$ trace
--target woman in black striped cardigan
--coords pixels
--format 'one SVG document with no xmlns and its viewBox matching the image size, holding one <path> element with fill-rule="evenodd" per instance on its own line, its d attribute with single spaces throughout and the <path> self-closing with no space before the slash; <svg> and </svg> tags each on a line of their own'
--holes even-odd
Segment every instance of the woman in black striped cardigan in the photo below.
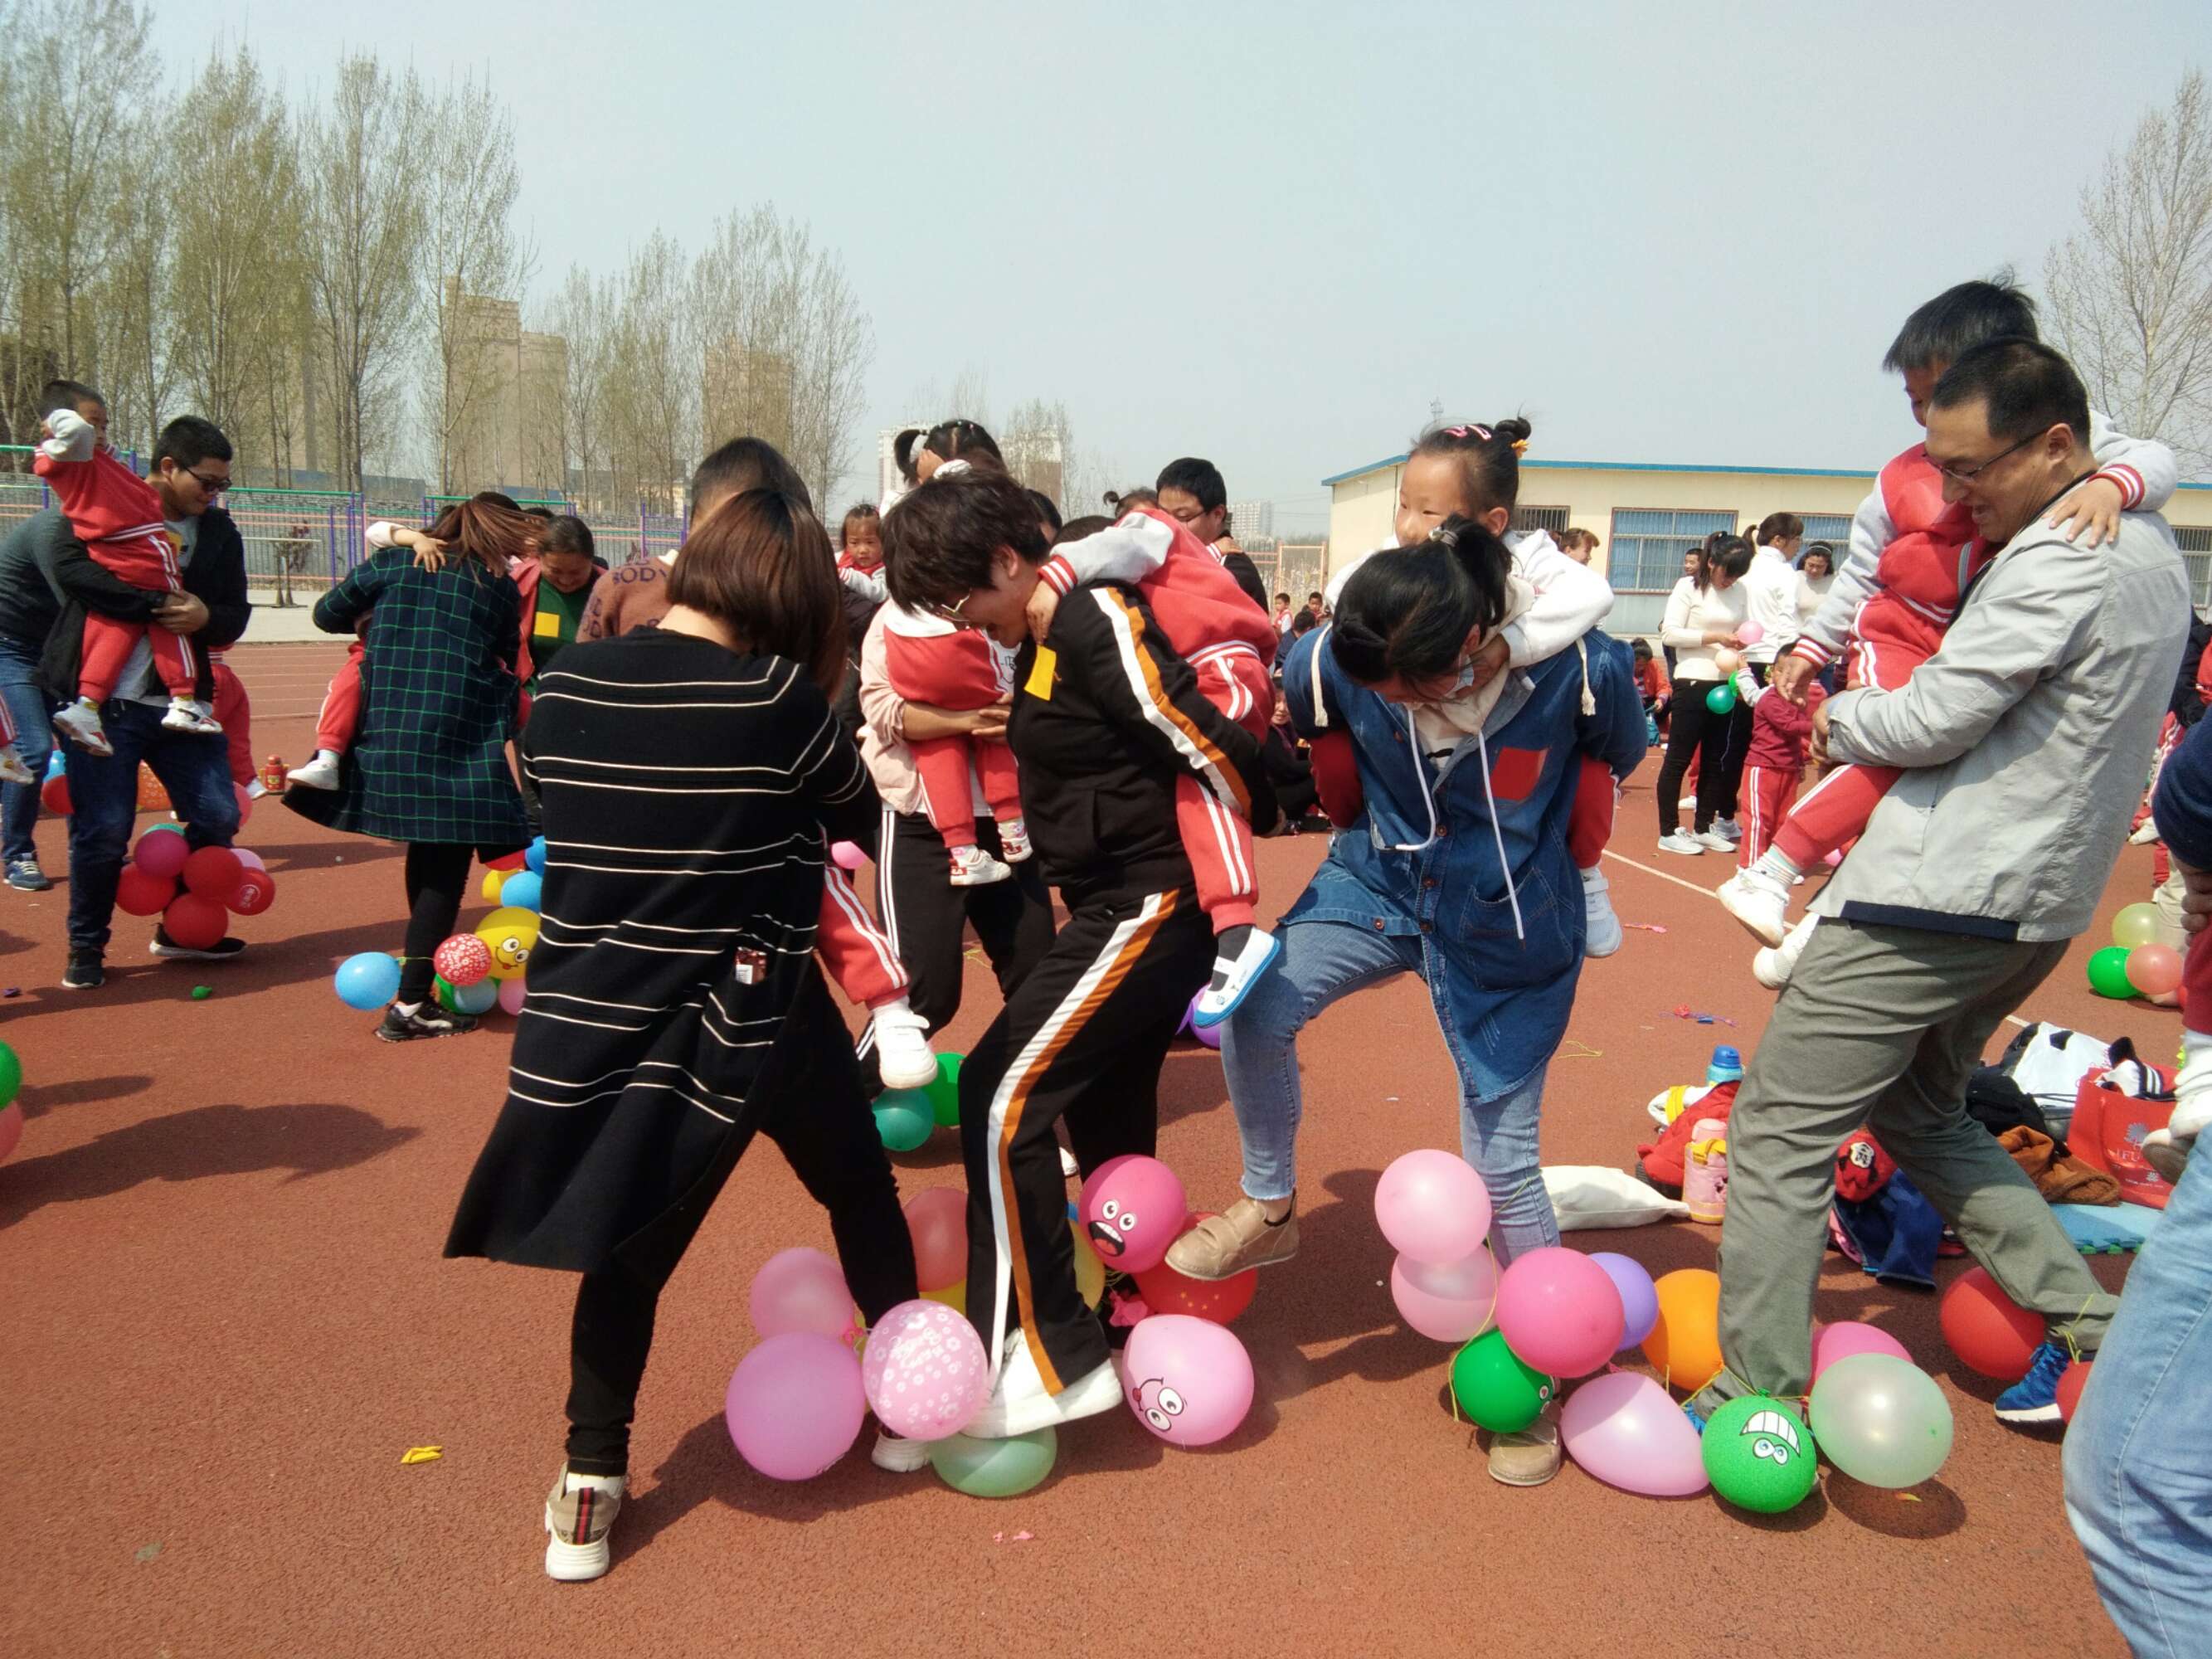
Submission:
<svg viewBox="0 0 2212 1659">
<path fill-rule="evenodd" d="M 872 829 L 878 798 L 829 701 L 845 667 L 840 594 L 826 534 L 801 501 L 775 490 L 734 495 L 695 530 L 669 576 L 672 609 L 659 628 L 570 647 L 543 678 L 524 745 L 526 764 L 543 795 L 548 850 L 543 915 L 505 1106 L 465 1191 L 446 1252 L 582 1273 L 573 1332 L 568 1460 L 549 1499 L 547 1571 L 557 1578 L 596 1577 L 608 1565 L 606 1533 L 623 1492 L 629 1434 L 659 1292 L 755 1132 L 774 1139 L 830 1216 L 850 1290 L 870 1322 L 916 1293 L 911 1243 L 845 1029 L 813 957 L 826 839 L 860 838 Z M 920 1468 L 915 1443 L 879 1438 L 875 1461 L 887 1468 Z"/>
</svg>

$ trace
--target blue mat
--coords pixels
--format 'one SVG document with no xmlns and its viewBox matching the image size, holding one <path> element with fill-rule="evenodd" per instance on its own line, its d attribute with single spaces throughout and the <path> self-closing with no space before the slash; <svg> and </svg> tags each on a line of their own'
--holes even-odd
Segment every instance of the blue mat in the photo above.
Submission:
<svg viewBox="0 0 2212 1659">
<path fill-rule="evenodd" d="M 2099 1206 L 2062 1203 L 2051 1206 L 2052 1211 L 2078 1249 L 2083 1254 L 2127 1253 L 2137 1249 L 2162 1212 L 2154 1208 L 2124 1202 L 2115 1206 Z"/>
</svg>

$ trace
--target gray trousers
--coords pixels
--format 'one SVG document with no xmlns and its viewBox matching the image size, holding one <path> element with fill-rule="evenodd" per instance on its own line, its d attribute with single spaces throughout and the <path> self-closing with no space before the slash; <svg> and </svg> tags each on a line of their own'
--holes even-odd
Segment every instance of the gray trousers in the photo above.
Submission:
<svg viewBox="0 0 2212 1659">
<path fill-rule="evenodd" d="M 1819 924 L 1755 1053 L 1729 1122 L 1729 1179 L 1721 1253 L 1720 1335 L 1726 1367 L 1709 1387 L 1705 1405 L 1755 1390 L 1802 1396 L 1810 1386 L 1812 1303 L 1827 1241 L 1835 1151 L 1851 1133 L 1866 1127 L 1944 1217 L 1972 1255 L 2018 1305 L 2044 1315 L 2054 1338 L 2069 1336 L 2084 1353 L 2096 1350 L 2118 1304 L 2098 1285 L 2043 1198 L 1994 1137 L 1964 1111 L 1964 1090 L 1993 1033 L 2063 957 L 2064 941 L 2028 944 L 1829 919 Z"/>
</svg>

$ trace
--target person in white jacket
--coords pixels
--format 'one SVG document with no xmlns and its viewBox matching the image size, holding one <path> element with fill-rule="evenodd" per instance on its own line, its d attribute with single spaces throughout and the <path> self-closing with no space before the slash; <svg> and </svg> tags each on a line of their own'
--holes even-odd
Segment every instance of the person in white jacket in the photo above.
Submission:
<svg viewBox="0 0 2212 1659">
<path fill-rule="evenodd" d="M 1764 685 L 1778 653 L 1797 633 L 1802 581 L 1794 563 L 1805 532 L 1802 520 L 1794 513 L 1772 513 L 1761 521 L 1753 537 L 1753 557 L 1744 580 L 1747 629 L 1742 655 L 1759 684 Z"/>
<path fill-rule="evenodd" d="M 1670 594 L 1661 630 L 1662 643 L 1674 648 L 1674 697 L 1666 755 L 1656 787 L 1661 851 L 1686 855 L 1734 850 L 1721 826 L 1734 786 L 1729 763 L 1729 740 L 1736 740 L 1736 775 L 1748 744 L 1748 718 L 1737 721 L 1735 694 L 1724 689 L 1736 667 L 1747 614 L 1745 578 L 1752 562 L 1751 548 L 1741 537 L 1721 532 L 1690 552 L 1695 570 L 1680 580 Z M 1692 753 L 1699 756 L 1699 772 L 1692 830 L 1686 834 L 1680 826 L 1680 793 Z"/>
<path fill-rule="evenodd" d="M 1476 690 L 1508 667 L 1526 667 L 1571 648 L 1609 614 L 1614 597 L 1609 584 L 1599 572 L 1570 557 L 1542 531 L 1508 533 L 1517 499 L 1520 458 L 1534 429 L 1526 419 L 1516 417 L 1490 424 L 1466 423 L 1432 427 L 1417 438 L 1401 471 L 1395 531 L 1398 546 L 1418 544 L 1450 517 L 1472 519 L 1506 543 L 1514 571 L 1534 589 L 1534 605 L 1486 640 L 1465 670 L 1462 694 Z M 1620 781 L 1602 762 L 1586 759 L 1575 799 L 1568 842 L 1584 888 L 1587 956 L 1607 957 L 1620 950 L 1625 935 L 1613 908 L 1600 859 L 1610 836 Z M 1325 614 L 1332 611 L 1358 559 L 1337 568 L 1327 586 Z"/>
</svg>

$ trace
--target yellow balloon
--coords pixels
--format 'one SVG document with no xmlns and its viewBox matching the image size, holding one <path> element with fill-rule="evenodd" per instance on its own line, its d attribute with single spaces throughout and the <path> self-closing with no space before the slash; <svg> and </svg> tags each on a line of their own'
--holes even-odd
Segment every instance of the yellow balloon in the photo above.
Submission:
<svg viewBox="0 0 2212 1659">
<path fill-rule="evenodd" d="M 2136 902 L 2122 908 L 2115 916 L 2112 927 L 2114 944 L 2128 949 L 2157 941 L 2159 933 L 2159 915 L 2155 908 L 2148 902 Z"/>
<path fill-rule="evenodd" d="M 486 870 L 481 888 L 482 896 L 486 902 L 497 905 L 500 902 L 501 890 L 509 872 L 498 870 Z"/>
<path fill-rule="evenodd" d="M 937 1290 L 921 1291 L 923 1297 L 949 1307 L 960 1313 L 965 1315 L 965 1279 Z"/>
<path fill-rule="evenodd" d="M 1085 1238 L 1080 1224 L 1071 1218 L 1069 1224 L 1073 1243 L 1075 1275 L 1079 1292 L 1086 1305 L 1096 1308 L 1103 1294 L 1105 1286 L 1105 1267 Z"/>
<path fill-rule="evenodd" d="M 502 981 L 524 975 L 530 956 L 538 941 L 539 919 L 536 913 L 517 908 L 504 908 L 491 914 L 476 931 L 492 954 L 490 977 Z"/>
</svg>

